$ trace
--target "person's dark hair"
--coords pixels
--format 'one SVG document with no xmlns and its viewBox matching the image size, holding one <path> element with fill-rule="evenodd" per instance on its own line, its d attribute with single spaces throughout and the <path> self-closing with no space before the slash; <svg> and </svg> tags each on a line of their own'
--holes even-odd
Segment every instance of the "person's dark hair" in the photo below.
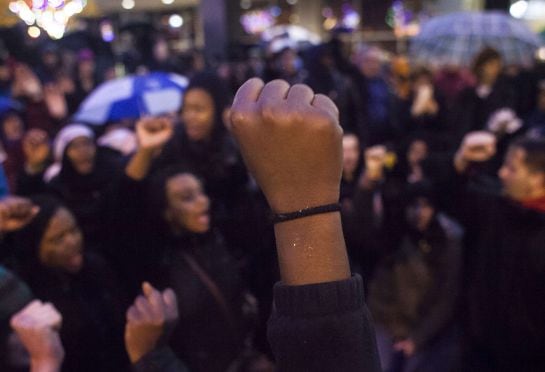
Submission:
<svg viewBox="0 0 545 372">
<path fill-rule="evenodd" d="M 15 233 L 15 240 L 17 247 L 17 255 L 18 263 L 28 267 L 31 271 L 35 265 L 39 265 L 39 260 L 38 256 L 39 248 L 42 238 L 51 220 L 57 211 L 61 208 L 66 208 L 60 200 L 52 196 L 43 194 L 31 197 L 32 203 L 39 207 L 39 212 L 28 225 L 21 230 Z"/>
<path fill-rule="evenodd" d="M 478 53 L 474 59 L 472 67 L 472 71 L 479 80 L 482 74 L 482 69 L 484 65 L 492 61 L 497 60 L 502 60 L 502 55 L 495 49 L 490 47 L 486 47 Z"/>
<path fill-rule="evenodd" d="M 169 180 L 177 175 L 186 174 L 190 174 L 200 179 L 196 174 L 190 165 L 184 164 L 176 164 L 157 171 L 151 176 L 148 189 L 148 195 L 150 215 L 155 222 L 156 228 L 163 229 L 164 227 L 163 215 L 167 205 L 166 186 Z"/>
<path fill-rule="evenodd" d="M 213 101 L 215 114 L 214 121 L 214 126 L 212 132 L 212 139 L 214 140 L 223 136 L 226 131 L 223 121 L 223 112 L 231 103 L 231 97 L 226 83 L 219 77 L 215 74 L 210 72 L 204 72 L 196 75 L 191 79 L 186 91 L 186 93 L 193 89 L 202 89 L 210 95 Z"/>
<path fill-rule="evenodd" d="M 410 74 L 409 77 L 410 82 L 413 83 L 417 80 L 422 77 L 426 77 L 433 81 L 433 76 L 432 72 L 428 68 L 421 66 L 413 69 Z"/>
<path fill-rule="evenodd" d="M 532 138 L 524 137 L 517 140 L 511 144 L 511 148 L 519 148 L 524 150 L 526 155 L 525 158 L 525 163 L 531 171 L 545 173 L 545 138 Z"/>
<path fill-rule="evenodd" d="M 425 180 L 427 179 L 408 185 L 406 191 L 406 199 L 407 205 L 411 205 L 415 203 L 418 199 L 423 198 L 427 200 L 431 206 L 436 207 L 437 205 L 438 199 L 435 188 L 430 180 Z"/>
</svg>

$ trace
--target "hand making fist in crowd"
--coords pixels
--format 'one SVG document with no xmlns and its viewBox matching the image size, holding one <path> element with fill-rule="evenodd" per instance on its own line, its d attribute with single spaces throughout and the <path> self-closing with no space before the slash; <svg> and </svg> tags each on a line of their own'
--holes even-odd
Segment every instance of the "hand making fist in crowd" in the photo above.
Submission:
<svg viewBox="0 0 545 372">
<path fill-rule="evenodd" d="M 145 282 L 142 286 L 143 294 L 138 296 L 133 305 L 127 310 L 127 321 L 125 329 L 125 341 L 127 352 L 132 363 L 135 363 L 148 353 L 155 349 L 162 343 L 166 343 L 171 332 L 174 328 L 178 319 L 178 311 L 176 295 L 173 290 L 167 289 L 161 292 L 154 288 L 149 283 Z"/>
<path fill-rule="evenodd" d="M 6 233 L 16 231 L 27 225 L 39 212 L 39 207 L 33 205 L 31 201 L 25 198 L 13 196 L 9 196 L 0 201 L 0 233 Z"/>
<path fill-rule="evenodd" d="M 145 150 L 154 152 L 159 150 L 169 141 L 173 134 L 173 124 L 171 119 L 166 117 L 147 117 L 139 120 L 136 126 L 136 132 L 139 144 L 139 148 Z"/>
<path fill-rule="evenodd" d="M 314 93 L 308 86 L 298 84 L 291 87 L 286 81 L 276 80 L 265 85 L 260 79 L 250 79 L 239 89 L 234 100 L 231 113 L 232 131 L 238 142 L 245 162 L 265 194 L 273 211 L 278 213 L 338 202 L 340 181 L 342 170 L 342 130 L 338 123 L 338 111 L 334 103 L 326 96 Z"/>
<path fill-rule="evenodd" d="M 460 147 L 455 155 L 454 164 L 456 169 L 459 173 L 463 173 L 466 170 L 470 163 L 479 162 L 484 162 L 490 160 L 496 153 L 496 137 L 492 133 L 484 131 L 469 132 L 464 138 Z"/>
<path fill-rule="evenodd" d="M 31 372 L 55 372 L 59 371 L 64 358 L 64 351 L 58 332 L 61 326 L 62 321 L 62 317 L 52 304 L 35 300 L 13 316 L 10 323 L 12 328 L 30 355 L 31 365 Z"/>
</svg>

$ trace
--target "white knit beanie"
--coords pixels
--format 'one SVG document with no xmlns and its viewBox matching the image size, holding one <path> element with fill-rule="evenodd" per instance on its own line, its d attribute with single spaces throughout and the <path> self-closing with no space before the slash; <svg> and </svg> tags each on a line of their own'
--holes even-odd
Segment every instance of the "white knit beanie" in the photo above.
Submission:
<svg viewBox="0 0 545 372">
<path fill-rule="evenodd" d="M 92 130 L 86 126 L 81 124 L 71 124 L 64 127 L 57 135 L 54 141 L 53 149 L 54 163 L 48 168 L 44 174 L 45 183 L 51 181 L 55 176 L 59 174 L 62 168 L 62 159 L 67 146 L 75 139 L 79 137 L 85 137 L 90 139 L 94 139 L 94 134 Z"/>
</svg>

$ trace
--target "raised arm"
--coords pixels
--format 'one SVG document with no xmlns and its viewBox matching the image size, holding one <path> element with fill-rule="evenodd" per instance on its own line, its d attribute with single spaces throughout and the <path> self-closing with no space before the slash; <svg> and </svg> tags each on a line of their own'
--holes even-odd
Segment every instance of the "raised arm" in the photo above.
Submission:
<svg viewBox="0 0 545 372">
<path fill-rule="evenodd" d="M 337 203 L 339 198 L 339 188 L 342 169 L 342 131 L 338 123 L 338 112 L 333 102 L 324 95 L 315 95 L 309 87 L 302 85 L 289 86 L 285 81 L 276 80 L 264 86 L 260 79 L 252 79 L 245 83 L 237 93 L 232 110 L 232 130 L 239 143 L 244 160 L 263 191 L 273 212 L 277 214 Z M 324 213 L 275 224 L 275 229 L 282 279 L 285 284 L 292 285 L 326 282 L 345 279 L 350 275 L 339 213 Z"/>
<path fill-rule="evenodd" d="M 275 287 L 275 307 L 269 323 L 269 337 L 280 371 L 329 371 L 333 370 L 352 371 L 379 371 L 374 334 L 364 302 L 363 286 L 360 276 L 351 278 L 341 224 L 340 214 L 334 206 L 338 202 L 342 165 L 342 131 L 338 123 L 338 110 L 330 99 L 322 95 L 315 95 L 311 89 L 304 85 L 289 86 L 285 81 L 276 80 L 265 85 L 260 79 L 250 79 L 238 90 L 232 109 L 232 131 L 238 142 L 246 164 L 263 191 L 273 212 L 277 215 L 275 232 L 282 282 Z"/>
<path fill-rule="evenodd" d="M 152 163 L 154 159 L 172 136 L 173 132 L 173 124 L 171 119 L 167 118 L 156 118 L 151 117 L 140 119 L 136 125 L 136 132 L 138 140 L 138 147 L 137 152 L 133 155 L 126 168 L 125 173 L 128 177 L 136 181 L 139 181 L 145 178 L 149 172 Z"/>
</svg>

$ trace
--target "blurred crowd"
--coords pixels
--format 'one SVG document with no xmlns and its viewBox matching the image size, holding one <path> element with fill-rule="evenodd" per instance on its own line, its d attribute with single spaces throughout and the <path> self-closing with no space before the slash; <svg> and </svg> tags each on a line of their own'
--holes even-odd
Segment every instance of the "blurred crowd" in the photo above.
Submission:
<svg viewBox="0 0 545 372">
<path fill-rule="evenodd" d="M 0 63 L 0 138 L 1 144 L 0 259 L 0 280 L 0 370 L 27 370 L 35 357 L 20 319 L 38 313 L 60 337 L 48 357 L 62 362 L 62 371 L 103 371 L 150 370 L 148 357 L 167 358 L 172 352 L 189 371 L 274 371 L 274 360 L 266 339 L 266 323 L 271 310 L 273 285 L 279 279 L 269 205 L 251 177 L 229 132 L 229 109 L 236 90 L 250 77 L 307 84 L 317 93 L 328 95 L 337 105 L 344 131 L 341 200 L 344 232 L 353 272 L 363 275 L 369 307 L 375 322 L 378 349 L 384 371 L 494 371 L 521 360 L 543 360 L 545 287 L 545 67 L 538 64 L 531 70 L 502 64 L 502 56 L 492 48 L 481 50 L 470 67 L 446 66 L 438 70 L 411 64 L 411 59 L 368 45 L 348 46 L 336 40 L 300 51 L 289 47 L 273 53 L 253 50 L 234 61 L 207 61 L 199 50 L 189 54 L 182 65 L 159 39 L 150 62 L 126 69 L 142 75 L 149 71 L 179 72 L 189 78 L 180 111 L 157 117 L 124 120 L 91 126 L 71 120 L 81 103 L 102 82 L 116 78 L 116 68 L 98 68 L 93 50 L 66 51 L 46 46 L 32 66 L 7 55 Z M 142 313 L 159 293 L 166 306 L 177 303 L 177 325 L 163 332 L 144 327 L 139 337 L 130 337 L 139 308 Z M 486 204 L 487 198 L 499 195 L 503 204 Z M 143 347 L 137 341 L 154 339 Z M 14 215 L 18 224 L 5 223 Z M 162 347 L 164 355 L 150 355 Z"/>
</svg>

